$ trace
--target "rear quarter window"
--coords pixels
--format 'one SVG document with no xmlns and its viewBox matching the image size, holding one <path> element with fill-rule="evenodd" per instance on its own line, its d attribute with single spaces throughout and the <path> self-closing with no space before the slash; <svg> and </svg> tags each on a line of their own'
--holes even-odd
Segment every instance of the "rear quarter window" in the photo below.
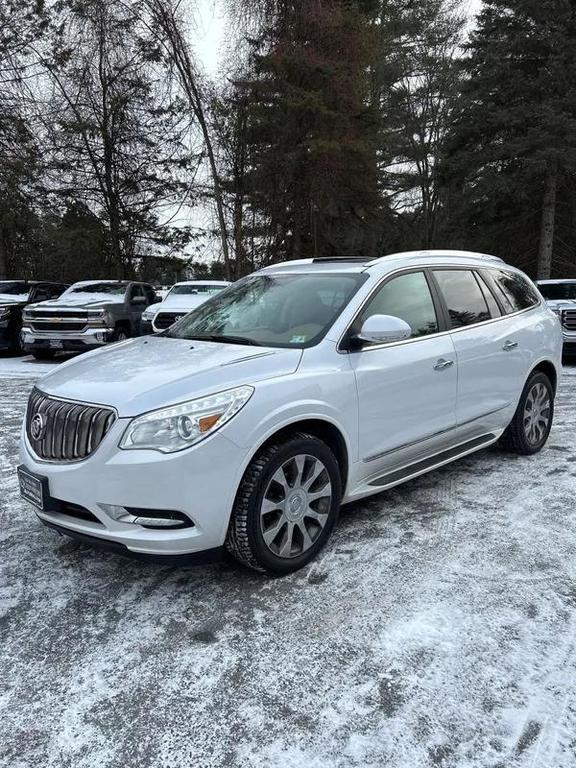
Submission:
<svg viewBox="0 0 576 768">
<path fill-rule="evenodd" d="M 535 306 L 539 303 L 539 296 L 536 290 L 528 280 L 520 274 L 501 270 L 490 269 L 488 272 L 497 295 L 501 301 L 507 314 L 526 309 Z"/>
</svg>

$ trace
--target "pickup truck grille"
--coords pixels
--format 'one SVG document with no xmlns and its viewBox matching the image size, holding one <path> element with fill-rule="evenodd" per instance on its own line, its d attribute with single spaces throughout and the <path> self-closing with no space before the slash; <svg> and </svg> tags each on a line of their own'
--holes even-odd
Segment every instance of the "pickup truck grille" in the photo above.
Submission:
<svg viewBox="0 0 576 768">
<path fill-rule="evenodd" d="M 116 420 L 116 415 L 113 409 L 61 400 L 47 396 L 35 387 L 29 399 L 26 417 L 26 433 L 33 451 L 39 458 L 55 462 L 78 461 L 88 457 L 96 450 Z"/>
<path fill-rule="evenodd" d="M 82 331 L 86 326 L 86 321 L 71 321 L 67 319 L 59 321 L 47 320 L 38 320 L 34 319 L 31 324 L 32 329 L 39 332 L 46 331 L 70 331 L 68 332 L 77 331 Z"/>
<path fill-rule="evenodd" d="M 569 309 L 562 312 L 562 324 L 565 329 L 571 331 L 576 331 L 576 310 Z"/>
<path fill-rule="evenodd" d="M 173 325 L 176 321 L 185 316 L 188 312 L 183 311 L 178 313 L 171 312 L 173 313 L 164 312 L 158 313 L 153 323 L 154 327 L 158 330 L 163 330 L 168 328 Z"/>
<path fill-rule="evenodd" d="M 70 310 L 72 311 L 53 310 L 47 309 L 43 310 L 37 309 L 30 313 L 30 322 L 32 329 L 39 332 L 46 331 L 52 332 L 57 331 L 70 332 L 81 331 L 86 327 L 88 320 L 88 315 L 86 311 Z"/>
</svg>

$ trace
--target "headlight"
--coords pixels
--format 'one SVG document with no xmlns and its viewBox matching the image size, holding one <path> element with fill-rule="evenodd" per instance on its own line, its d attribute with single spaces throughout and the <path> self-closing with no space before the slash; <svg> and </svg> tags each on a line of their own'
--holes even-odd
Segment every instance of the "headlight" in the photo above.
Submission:
<svg viewBox="0 0 576 768">
<path fill-rule="evenodd" d="M 0 320 L 6 319 L 9 316 L 10 312 L 10 308 L 5 306 L 0 306 Z"/>
<path fill-rule="evenodd" d="M 149 321 L 150 321 L 154 318 L 156 311 L 157 310 L 146 309 L 142 314 L 142 320 Z"/>
<path fill-rule="evenodd" d="M 87 314 L 89 322 L 95 324 L 109 325 L 111 323 L 108 311 L 105 309 L 96 309 L 94 310 L 88 310 Z"/>
<path fill-rule="evenodd" d="M 253 387 L 243 386 L 230 390 L 145 414 L 134 419 L 128 426 L 118 446 L 123 449 L 153 449 L 167 454 L 183 450 L 199 442 L 231 419 L 248 402 L 254 391 Z"/>
</svg>

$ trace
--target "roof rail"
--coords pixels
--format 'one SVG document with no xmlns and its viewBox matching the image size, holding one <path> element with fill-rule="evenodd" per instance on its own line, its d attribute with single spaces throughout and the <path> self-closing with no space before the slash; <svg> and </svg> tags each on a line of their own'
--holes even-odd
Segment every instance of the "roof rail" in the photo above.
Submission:
<svg viewBox="0 0 576 768">
<path fill-rule="evenodd" d="M 312 263 L 333 263 L 344 262 L 363 263 L 367 263 L 367 261 L 370 261 L 370 257 L 362 256 L 334 256 L 330 257 L 316 257 L 312 259 Z"/>
<path fill-rule="evenodd" d="M 375 259 L 367 263 L 367 266 L 372 266 L 381 263 L 390 258 L 406 258 L 439 257 L 443 257 L 464 259 L 466 258 L 479 260 L 478 259 L 499 263 L 505 263 L 502 258 L 488 254 L 469 252 L 471 251 L 445 250 L 435 249 L 437 250 L 423 250 L 407 252 L 402 252 L 386 255 Z"/>
</svg>

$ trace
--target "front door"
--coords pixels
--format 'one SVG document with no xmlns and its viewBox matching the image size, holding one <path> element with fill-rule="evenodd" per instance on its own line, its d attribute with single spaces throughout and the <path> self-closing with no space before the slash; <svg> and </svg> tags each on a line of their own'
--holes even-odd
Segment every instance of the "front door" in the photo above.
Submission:
<svg viewBox="0 0 576 768">
<path fill-rule="evenodd" d="M 368 317 L 377 313 L 399 317 L 411 325 L 412 337 L 408 340 L 392 344 L 367 346 L 356 352 L 351 353 L 350 360 L 356 375 L 359 404 L 359 458 L 369 466 L 371 473 L 393 461 L 393 452 L 398 449 L 409 448 L 452 429 L 456 423 L 457 365 L 452 339 L 448 333 L 441 333 L 442 327 L 427 278 L 423 271 L 411 271 L 388 279 L 372 298 L 354 324 L 356 332 Z"/>
</svg>

